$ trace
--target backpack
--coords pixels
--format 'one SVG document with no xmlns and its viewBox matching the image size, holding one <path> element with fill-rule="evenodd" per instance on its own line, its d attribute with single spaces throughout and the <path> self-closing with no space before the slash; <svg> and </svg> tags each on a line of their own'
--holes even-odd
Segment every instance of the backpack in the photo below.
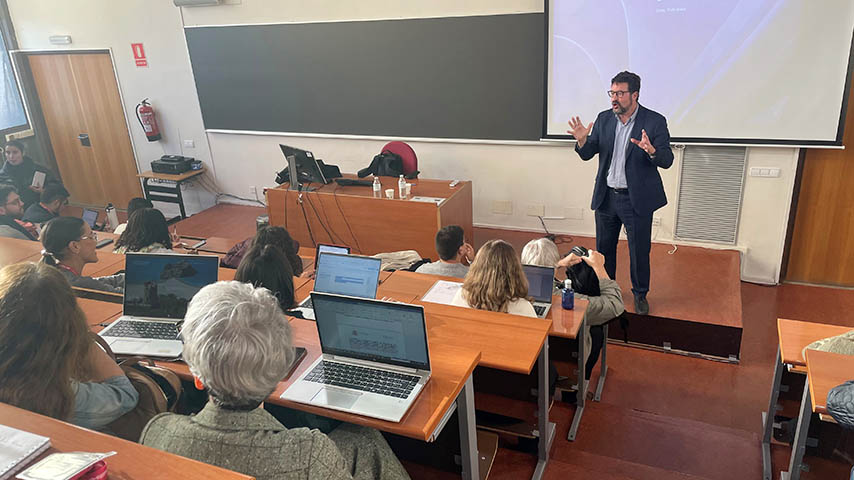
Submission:
<svg viewBox="0 0 854 480">
<path fill-rule="evenodd" d="M 134 409 L 109 424 L 108 428 L 118 437 L 135 442 L 139 440 L 142 431 L 150 419 L 161 413 L 175 411 L 182 391 L 181 380 L 175 373 L 168 369 L 156 366 L 152 360 L 147 358 L 135 356 L 123 359 L 118 364 L 139 394 L 137 405 Z M 109 346 L 100 336 L 96 335 L 96 340 L 112 359 L 116 358 Z"/>
<path fill-rule="evenodd" d="M 370 165 L 367 167 L 358 171 L 357 174 L 359 178 L 363 178 L 371 174 L 378 176 L 383 176 L 398 177 L 404 174 L 403 163 L 401 155 L 385 150 L 374 157 Z M 416 178 L 413 176 L 407 176 L 407 178 Z M 414 175 L 417 176 L 417 171 Z"/>
</svg>

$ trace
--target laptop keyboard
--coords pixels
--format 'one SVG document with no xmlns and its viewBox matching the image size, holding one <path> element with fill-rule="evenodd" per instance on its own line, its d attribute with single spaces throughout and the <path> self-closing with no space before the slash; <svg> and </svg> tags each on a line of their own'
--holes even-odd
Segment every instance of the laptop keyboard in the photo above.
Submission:
<svg viewBox="0 0 854 480">
<path fill-rule="evenodd" d="M 313 309 L 312 300 L 310 296 L 298 306 L 302 308 Z"/>
<path fill-rule="evenodd" d="M 114 337 L 142 338 L 147 339 L 178 340 L 179 331 L 177 322 L 168 322 L 142 321 L 126 319 L 121 319 L 107 332 L 107 336 Z"/>
<path fill-rule="evenodd" d="M 543 305 L 538 305 L 534 304 L 533 307 L 537 316 L 541 316 L 545 313 L 547 306 Z"/>
<path fill-rule="evenodd" d="M 400 398 L 407 398 L 418 382 L 421 377 L 336 362 L 332 362 L 323 360 L 313 370 L 306 375 L 305 380 L 317 383 L 342 387 Z"/>
</svg>

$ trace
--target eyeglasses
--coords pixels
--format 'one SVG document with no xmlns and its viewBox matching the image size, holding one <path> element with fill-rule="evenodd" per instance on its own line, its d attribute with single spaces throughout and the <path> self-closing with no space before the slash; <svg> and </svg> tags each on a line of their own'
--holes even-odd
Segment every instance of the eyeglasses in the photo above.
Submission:
<svg viewBox="0 0 854 480">
<path fill-rule="evenodd" d="M 626 91 L 612 91 L 610 90 L 606 92 L 609 97 L 615 97 L 621 98 L 625 95 L 630 93 L 632 92 Z"/>
<path fill-rule="evenodd" d="M 81 235 L 80 240 L 88 239 L 92 239 L 97 242 L 98 241 L 98 237 L 96 232 L 92 231 L 90 235 L 82 236 Z"/>
</svg>

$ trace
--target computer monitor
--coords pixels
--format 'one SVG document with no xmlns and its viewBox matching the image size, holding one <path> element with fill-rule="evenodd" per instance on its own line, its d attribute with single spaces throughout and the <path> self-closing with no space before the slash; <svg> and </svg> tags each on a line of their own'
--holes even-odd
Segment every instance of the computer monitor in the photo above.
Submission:
<svg viewBox="0 0 854 480">
<path fill-rule="evenodd" d="M 84 208 L 83 211 L 82 218 L 90 227 L 95 230 L 98 217 L 98 212 L 95 210 Z"/>
<path fill-rule="evenodd" d="M 215 256 L 165 254 L 127 253 L 125 260 L 125 285 L 123 305 L 123 315 L 152 318 L 165 318 L 182 319 L 186 312 L 188 304 L 194 295 L 205 286 L 217 282 L 219 259 Z"/>
<path fill-rule="evenodd" d="M 529 286 L 528 294 L 536 301 L 550 303 L 552 296 L 554 285 L 554 268 L 550 267 L 530 265 L 523 265 L 523 270 L 526 276 Z"/>
<path fill-rule="evenodd" d="M 346 246 L 336 245 L 330 244 L 318 243 L 316 248 L 315 263 L 314 267 L 317 268 L 317 263 L 322 253 L 327 253 L 350 254 L 350 247 Z"/>
<path fill-rule="evenodd" d="M 311 191 L 315 189 L 302 185 L 308 183 L 317 183 L 323 185 L 329 183 L 325 177 L 315 158 L 311 152 L 280 144 L 281 149 L 288 162 L 289 178 L 289 190 Z"/>
</svg>

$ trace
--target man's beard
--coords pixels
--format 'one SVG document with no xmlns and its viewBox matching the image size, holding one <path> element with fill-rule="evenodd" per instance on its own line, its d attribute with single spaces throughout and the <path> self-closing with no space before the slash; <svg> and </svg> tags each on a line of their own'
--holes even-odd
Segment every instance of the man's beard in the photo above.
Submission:
<svg viewBox="0 0 854 480">
<path fill-rule="evenodd" d="M 615 113 L 621 115 L 621 114 L 625 114 L 627 111 L 627 109 L 617 102 L 612 102 L 612 108 L 616 107 Z"/>
</svg>

